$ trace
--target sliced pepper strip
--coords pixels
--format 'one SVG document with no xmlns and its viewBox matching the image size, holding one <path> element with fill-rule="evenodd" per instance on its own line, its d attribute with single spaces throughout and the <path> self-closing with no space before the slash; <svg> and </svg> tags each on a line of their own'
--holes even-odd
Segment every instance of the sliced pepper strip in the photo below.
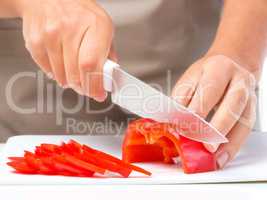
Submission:
<svg viewBox="0 0 267 200">
<path fill-rule="evenodd" d="M 12 162 L 7 162 L 7 165 L 11 166 L 14 169 L 18 172 L 20 173 L 31 174 L 35 174 L 36 172 L 36 170 L 32 168 L 28 165 L 26 161 L 10 161 Z"/>
<path fill-rule="evenodd" d="M 119 173 L 120 174 L 125 177 L 129 176 L 132 170 L 131 168 L 122 165 L 114 162 L 109 159 L 100 155 L 102 152 L 91 148 L 85 145 L 81 145 L 77 142 L 73 140 L 71 140 L 66 144 L 62 145 L 62 148 L 63 146 L 65 152 L 68 152 L 75 157 L 86 162 L 91 163 L 97 166 L 110 171 Z"/>
<path fill-rule="evenodd" d="M 93 176 L 95 172 L 102 174 L 106 173 L 106 170 L 118 173 L 124 177 L 128 177 L 133 170 L 149 175 L 152 174 L 151 173 L 143 169 L 125 162 L 115 157 L 105 153 L 89 147 L 85 145 L 82 145 L 75 141 L 73 139 L 67 143 L 62 143 L 61 145 L 49 144 L 42 144 L 36 147 L 34 153 L 27 151 L 26 150 L 23 157 L 10 157 L 11 162 L 6 163 L 17 171 L 16 172 L 22 173 L 33 174 L 58 175 L 75 176 L 84 176 L 89 177 Z"/>
<path fill-rule="evenodd" d="M 104 160 L 108 160 L 113 162 L 117 164 L 126 168 L 128 168 L 144 174 L 150 176 L 151 174 L 152 173 L 148 171 L 135 165 L 133 165 L 117 158 L 113 156 L 100 151 L 89 147 L 85 145 L 83 145 L 84 152 L 85 151 L 86 151 L 92 154 L 94 154 L 98 156 Z"/>
<path fill-rule="evenodd" d="M 37 158 L 33 153 L 26 151 L 25 150 L 24 158 L 28 165 L 30 167 L 35 170 L 40 174 L 54 174 L 54 170 L 44 164 L 41 159 Z"/>
<path fill-rule="evenodd" d="M 76 158 L 73 156 L 66 154 L 61 155 L 63 156 L 63 157 L 66 161 L 67 162 L 72 165 L 80 168 L 85 170 L 92 171 L 102 174 L 104 174 L 106 170 L 102 168 L 92 164 Z"/>
<path fill-rule="evenodd" d="M 132 169 L 130 168 L 119 165 L 111 161 L 107 160 L 101 158 L 96 155 L 88 153 L 89 152 L 84 151 L 82 155 L 80 155 L 82 160 L 84 160 L 88 162 L 94 163 L 94 164 L 110 171 L 119 173 L 120 174 L 124 177 L 128 177 L 132 171 Z"/>
<path fill-rule="evenodd" d="M 50 162 L 50 166 L 54 167 L 59 173 L 58 174 L 66 175 L 65 174 L 67 173 L 76 176 L 87 176 L 89 177 L 93 175 L 94 173 L 94 171 L 84 167 L 80 167 L 79 165 L 74 165 L 67 160 L 65 156 L 61 155 L 55 155 L 51 157 L 52 161 L 51 159 L 52 162 Z"/>
<path fill-rule="evenodd" d="M 24 161 L 25 160 L 24 157 L 9 157 L 7 158 L 11 161 Z"/>
</svg>

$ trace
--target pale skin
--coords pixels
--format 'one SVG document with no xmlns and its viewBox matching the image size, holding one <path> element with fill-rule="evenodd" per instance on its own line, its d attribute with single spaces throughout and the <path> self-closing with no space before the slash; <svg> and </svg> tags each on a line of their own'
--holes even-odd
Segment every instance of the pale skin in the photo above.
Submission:
<svg viewBox="0 0 267 200">
<path fill-rule="evenodd" d="M 98 101 L 104 101 L 107 95 L 103 88 L 102 73 L 102 66 L 108 57 L 116 61 L 116 55 L 112 47 L 112 41 L 114 33 L 112 21 L 108 14 L 95 1 L 89 0 L 36 0 L 32 1 L 26 0 L 1 0 L 0 17 L 18 17 L 22 18 L 23 24 L 23 34 L 25 42 L 25 46 L 30 53 L 33 59 L 46 74 L 64 88 L 69 87 L 81 94 L 86 95 Z"/>
<path fill-rule="evenodd" d="M 210 121 L 212 125 L 228 138 L 229 142 L 221 145 L 205 145 L 208 150 L 216 154 L 218 166 L 222 168 L 234 158 L 251 131 L 255 120 L 256 97 L 255 92 L 256 83 L 259 79 L 267 45 L 267 0 L 225 0 L 223 12 L 218 30 L 215 38 L 207 53 L 188 68 L 178 81 L 173 90 L 173 98 L 189 108 L 204 118 L 214 109 L 215 113 Z M 105 101 L 106 93 L 103 88 L 102 73 L 102 67 L 107 57 L 116 61 L 116 54 L 112 47 L 112 42 L 114 31 L 112 22 L 105 10 L 98 5 L 96 1 L 90 0 L 8 0 L 1 0 L 0 5 L 0 17 L 20 17 L 23 22 L 23 33 L 26 47 L 32 56 L 34 60 L 47 75 L 55 80 L 60 86 L 73 88 L 76 92 L 93 98 L 98 101 Z"/>
</svg>

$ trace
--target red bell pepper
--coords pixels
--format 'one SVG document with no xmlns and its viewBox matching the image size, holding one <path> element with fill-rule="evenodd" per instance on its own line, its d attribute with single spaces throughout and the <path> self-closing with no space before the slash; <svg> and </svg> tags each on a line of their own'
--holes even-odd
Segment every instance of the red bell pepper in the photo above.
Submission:
<svg viewBox="0 0 267 200">
<path fill-rule="evenodd" d="M 79 143 L 71 139 L 68 143 L 64 143 L 64 141 L 61 145 L 49 144 L 42 144 L 36 147 L 34 153 L 27 151 L 26 150 L 23 157 L 9 157 L 10 162 L 6 163 L 10 166 L 15 169 L 16 172 L 30 174 L 58 175 L 73 176 L 83 176 L 90 177 L 97 173 L 104 175 L 106 171 L 110 171 L 115 172 L 120 174 L 124 177 L 128 177 L 133 170 L 147 175 L 151 175 L 151 173 L 139 167 L 132 165 L 121 160 L 115 157 L 98 150 L 91 148 L 88 146 L 79 144 Z"/>
<path fill-rule="evenodd" d="M 37 173 L 37 171 L 29 166 L 25 160 L 23 161 L 12 161 L 7 163 L 7 165 L 8 165 L 15 169 L 16 171 L 16 172 L 28 174 L 33 174 Z"/>
<path fill-rule="evenodd" d="M 178 134 L 174 126 L 169 124 L 159 123 L 149 119 L 139 119 L 129 124 L 126 133 L 123 144 L 122 151 L 122 156 L 124 161 L 129 163 L 136 162 L 144 162 L 159 161 L 167 163 L 174 163 L 173 158 L 180 156 L 182 164 L 183 169 L 185 173 L 194 173 L 212 171 L 217 169 L 216 163 L 214 155 L 206 150 L 202 143 L 191 140 L 182 136 Z"/>
<path fill-rule="evenodd" d="M 126 169 L 126 171 L 130 170 L 130 173 L 133 170 L 144 174 L 150 176 L 151 174 L 150 172 L 139 167 L 134 165 L 132 165 L 121 160 L 115 157 L 103 152 L 99 151 L 95 149 L 93 149 L 85 145 L 83 145 L 83 149 L 84 151 L 92 154 L 96 156 L 101 159 L 102 162 L 103 160 L 111 162 L 124 169 L 124 172 L 122 172 L 121 171 L 122 176 Z M 116 171 L 120 173 L 120 170 Z"/>
</svg>

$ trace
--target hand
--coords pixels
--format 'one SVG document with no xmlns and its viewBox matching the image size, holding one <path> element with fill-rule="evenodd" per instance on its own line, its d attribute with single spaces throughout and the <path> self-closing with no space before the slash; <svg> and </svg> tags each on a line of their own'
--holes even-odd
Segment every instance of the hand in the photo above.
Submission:
<svg viewBox="0 0 267 200">
<path fill-rule="evenodd" d="M 49 77 L 55 79 L 60 86 L 64 87 L 70 87 L 79 93 L 93 98 L 98 101 L 104 101 L 106 97 L 106 92 L 104 91 L 102 77 L 102 67 L 108 56 L 112 59 L 117 59 L 112 47 L 113 31 L 112 21 L 108 15 L 95 1 L 89 0 L 40 0 L 28 1 L 22 0 L 21 7 L 21 15 L 23 22 L 23 34 L 25 41 L 26 47 L 35 61 Z"/>
<path fill-rule="evenodd" d="M 228 138 L 229 142 L 225 144 L 217 145 L 204 145 L 211 152 L 216 152 L 217 163 L 220 168 L 224 167 L 226 163 L 233 159 L 250 132 L 255 121 L 255 112 L 256 104 L 255 85 L 256 83 L 254 75 L 244 68 L 225 56 L 218 55 L 216 56 L 206 57 L 201 59 L 192 65 L 184 74 L 177 83 L 173 90 L 173 96 L 177 101 L 190 109 L 205 119 L 214 109 L 215 112 L 211 118 L 210 122 L 214 127 Z"/>
</svg>

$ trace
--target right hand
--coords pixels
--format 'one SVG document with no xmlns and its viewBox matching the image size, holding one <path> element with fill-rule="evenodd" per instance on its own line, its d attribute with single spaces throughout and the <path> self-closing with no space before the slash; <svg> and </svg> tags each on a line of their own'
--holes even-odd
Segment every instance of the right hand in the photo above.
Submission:
<svg viewBox="0 0 267 200">
<path fill-rule="evenodd" d="M 23 33 L 26 47 L 34 60 L 47 75 L 57 81 L 58 84 L 64 88 L 69 87 L 79 93 L 93 98 L 98 101 L 104 101 L 107 94 L 103 87 L 102 69 L 105 62 L 108 57 L 116 61 L 116 55 L 112 47 L 112 43 L 114 31 L 111 19 L 105 11 L 93 0 L 36 0 L 32 1 L 24 0 L 20 0 L 20 11 L 23 22 Z"/>
</svg>

